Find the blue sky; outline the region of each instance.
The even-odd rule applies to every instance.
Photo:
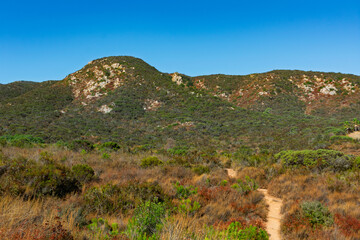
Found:
[[[81,68],[90,61],[101,57],[119,55],[129,55],[141,58],[163,72],[179,72],[193,76],[198,75],[221,73],[228,74],[246,74],[277,69],[293,69],[350,73],[360,75],[360,1],[318,1],[314,0],[294,1],[227,1],[196,1],[182,0],[162,1],[158,0],[146,1],[98,0],[24,1],[0,1],[0,84],[20,80],[42,81],[60,79]]]

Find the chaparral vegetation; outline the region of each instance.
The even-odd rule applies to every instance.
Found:
[[[359,118],[360,76],[346,74],[281,70],[243,76],[217,75],[191,77],[178,73],[169,74],[160,72],[141,60],[133,57],[109,57],[92,61],[82,69],[67,76],[64,80],[39,83],[17,82],[0,86],[0,239],[18,240],[66,239],[268,239],[269,207],[262,189],[267,189],[269,194],[282,199],[280,233],[283,239],[360,239],[360,145]]]

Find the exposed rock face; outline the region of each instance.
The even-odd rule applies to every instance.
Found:
[[[172,74],[171,73],[172,79],[172,81],[176,83],[178,85],[184,84],[183,83],[183,81],[181,75],[178,75],[180,74],[176,72]]]
[[[330,106],[329,109],[337,109],[349,106],[353,103],[359,94],[357,82],[351,75],[341,75],[334,73],[308,72],[300,71],[286,71],[281,70],[258,74],[254,74],[243,76],[221,75],[222,74],[194,77],[190,77],[176,72],[171,74],[171,81],[182,86],[204,90],[209,93],[215,96],[244,108],[257,109],[271,105],[270,100],[283,98],[286,96],[301,105],[306,106],[304,112],[309,114],[314,110],[321,108],[325,105]],[[129,81],[136,81],[135,84],[141,86],[146,81],[152,81],[149,79],[145,79],[141,74],[141,67],[137,67],[136,73],[131,65],[126,58],[114,58],[110,57],[92,61],[82,69],[70,75],[65,79],[72,88],[73,94],[76,100],[84,106],[91,106],[91,103],[106,95],[110,92],[125,85]],[[145,111],[155,111],[164,104],[153,96],[143,101]],[[98,111],[105,113],[111,112],[111,105],[107,104],[100,107]],[[165,90],[169,94],[171,93],[166,89],[153,83],[157,91]],[[196,91],[196,97],[202,97],[201,93],[194,89],[188,93],[194,95]],[[346,96],[347,101],[342,101],[343,97],[339,97],[339,95]]]
[[[157,100],[150,99],[146,99],[145,101],[145,105],[144,110],[149,111],[155,111],[162,106],[163,103]]]
[[[80,100],[85,104],[89,101],[100,97],[108,94],[108,92],[118,88],[124,84],[126,80],[133,77],[133,69],[116,62],[114,63],[109,63],[106,59],[101,59],[92,61],[86,66],[82,69],[70,75],[65,78],[72,87],[74,96],[76,100]]]
[[[112,110],[112,106],[104,105],[102,105],[98,110],[98,111],[103,113],[106,114],[110,113]]]

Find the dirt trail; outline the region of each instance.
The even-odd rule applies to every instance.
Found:
[[[269,234],[270,235],[269,239],[272,240],[281,240],[280,229],[281,214],[282,200],[273,196],[269,195],[267,189],[258,189],[258,191],[262,192],[265,196],[265,200],[266,202],[269,206],[269,212],[267,217],[266,230]],[[226,169],[227,173],[228,173],[229,177],[235,178],[237,176],[236,172],[232,169]]]
[[[270,240],[281,240],[280,229],[281,214],[282,200],[280,199],[269,195],[267,189],[259,189],[257,190],[263,193],[264,193],[266,202],[269,206],[269,212],[267,217],[266,230],[269,234],[270,236]]]
[[[352,138],[355,139],[360,139],[360,132],[358,131],[354,131],[356,132],[353,132],[347,135],[347,136]]]

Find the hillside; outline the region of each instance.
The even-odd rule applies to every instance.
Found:
[[[0,84],[0,103],[9,99],[16,97],[34,89],[40,85],[41,85],[41,83],[25,81],[18,81],[7,84]]]
[[[330,116],[342,118],[356,117],[359,105],[360,89],[359,91],[360,76],[336,73],[312,72],[285,70],[277,70],[269,72],[242,76],[220,75],[214,75],[194,77],[191,79],[194,86],[206,90],[212,94],[242,107],[259,111],[263,111],[269,107],[275,113],[284,114],[282,113],[301,112],[309,115]]]
[[[360,239],[360,141],[346,129],[360,122],[354,118],[358,113],[359,77],[352,75],[296,71],[279,71],[243,76],[217,75],[191,77],[178,73],[162,73],[142,60],[134,57],[108,57],[95,60],[60,81],[50,81],[39,83],[18,82],[0,86],[3,95],[0,104],[0,239],[55,239],[60,240],[95,239],[191,239],[195,240],[250,239]]]
[[[176,73],[172,74],[162,73],[140,59],[129,57],[108,57],[92,61],[81,69],[69,75],[62,81],[46,82],[17,90],[12,94],[8,93],[0,108],[0,135],[30,134],[44,138],[47,142],[66,141],[77,139],[85,139],[94,142],[115,141],[126,147],[145,145],[152,147],[188,147],[222,149],[234,149],[244,145],[266,150],[317,148],[326,145],[333,128],[342,126],[341,121],[356,117],[358,100],[360,76],[330,73],[294,71],[273,71],[266,73],[243,76],[219,75],[192,77]]]

